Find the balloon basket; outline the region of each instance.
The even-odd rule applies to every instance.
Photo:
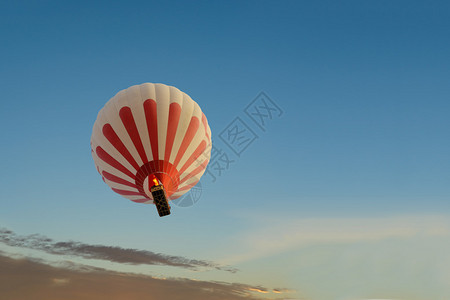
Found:
[[[168,202],[164,187],[163,185],[156,185],[152,187],[151,188],[151,193],[153,197],[154,205],[155,203],[159,216],[162,217],[168,215],[170,215],[170,206]]]

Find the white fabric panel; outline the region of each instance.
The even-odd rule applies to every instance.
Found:
[[[170,90],[168,86],[161,84],[155,84],[156,97],[157,101],[157,115],[158,137],[159,159],[162,160],[164,159],[165,148],[168,123],[169,108],[170,98]]]
[[[146,100],[151,99],[156,101],[156,97],[154,84],[150,83],[145,83],[138,86],[140,90],[141,97],[142,103],[142,110],[143,108],[143,104]],[[143,122],[145,128],[145,132],[147,132],[147,137],[146,137],[144,146],[146,151],[147,156],[150,162],[151,161],[156,159],[158,158],[153,158],[153,152],[152,154],[151,144],[148,132],[146,120],[144,124]],[[143,112],[144,114],[145,116],[145,112]],[[144,143],[144,138],[143,141]]]

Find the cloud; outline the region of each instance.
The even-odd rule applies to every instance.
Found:
[[[251,291],[254,291],[259,293],[263,293],[266,294],[270,292],[267,289],[259,287],[249,287],[250,292]]]
[[[120,263],[136,265],[161,265],[179,267],[194,270],[201,268],[211,268],[234,273],[238,269],[219,265],[209,261],[191,259],[180,256],[173,256],[159,253],[155,253],[147,250],[129,249],[115,246],[93,245],[72,241],[60,242],[56,242],[49,238],[44,236],[35,234],[26,236],[22,236],[16,235],[13,231],[5,229],[0,229],[0,242],[13,247],[17,247],[43,251],[50,254],[59,255],[64,255],[81,257],[87,259],[97,259]]]
[[[225,257],[222,261],[228,264],[235,264],[265,257],[313,245],[324,244],[345,244],[358,242],[377,241],[389,239],[406,239],[414,237],[450,237],[450,219],[443,216],[407,216],[376,218],[317,218],[313,219],[279,218],[272,216],[260,216],[256,221],[256,225],[254,229],[242,232],[236,238],[235,242],[243,245],[244,250],[239,253]]]
[[[114,300],[125,299],[129,300],[142,299],[150,300],[155,299],[169,299],[173,300],[182,299],[240,300],[245,299],[259,299],[251,294],[250,289],[254,287],[243,284],[233,283],[200,281],[180,278],[172,278],[160,279],[149,276],[117,272],[73,264],[69,264],[71,268],[53,266],[46,264],[41,260],[33,260],[28,258],[16,259],[5,256],[0,252],[0,288],[2,299],[32,299],[37,300],[58,299],[73,300],[77,299],[92,300]]]

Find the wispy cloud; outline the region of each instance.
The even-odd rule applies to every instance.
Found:
[[[237,269],[226,266],[222,266],[212,262],[203,260],[191,259],[180,256],[175,256],[152,252],[147,250],[129,249],[115,246],[93,245],[73,241],[57,242],[45,236],[35,234],[26,236],[17,235],[13,231],[5,229],[0,229],[0,242],[12,247],[16,247],[25,248],[42,251],[50,254],[59,255],[75,256],[87,259],[97,259],[120,263],[136,265],[161,265],[185,268],[195,270],[202,268],[209,268],[226,271],[234,273]]]
[[[450,219],[442,216],[404,216],[377,218],[317,218],[313,219],[279,218],[272,216],[260,216],[256,221],[256,226],[251,230],[242,232],[235,238],[237,243],[243,245],[243,251],[226,257],[222,260],[229,265],[265,257],[307,246],[318,244],[324,244],[349,243],[367,241],[375,241],[393,238],[409,238],[417,236],[450,236]]]

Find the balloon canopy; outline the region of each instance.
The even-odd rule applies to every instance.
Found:
[[[105,183],[109,185],[113,191],[132,201],[140,203],[153,203],[152,186],[160,184],[164,185],[169,201],[178,198],[195,186],[203,174],[210,159],[211,143],[211,131],[205,116],[197,103],[191,99],[188,95],[174,87],[161,84],[144,83],[121,91],[108,101],[100,111],[94,125],[91,140],[91,146],[92,154],[95,164]]]

